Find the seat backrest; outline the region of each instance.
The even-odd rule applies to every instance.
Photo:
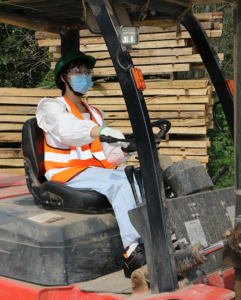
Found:
[[[46,181],[47,181],[44,175],[45,174],[44,159],[44,137],[42,129],[39,128],[37,124],[36,118],[32,118],[32,119],[27,120],[24,125],[22,131],[22,145],[24,157],[26,157],[30,160],[34,174],[41,184],[42,183]]]

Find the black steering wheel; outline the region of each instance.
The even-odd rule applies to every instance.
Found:
[[[128,147],[126,148],[122,148],[122,151],[127,153],[134,152],[137,150],[135,141],[133,132],[132,134],[127,137],[127,139],[120,139],[114,138],[110,136],[101,135],[100,138],[100,142],[114,143],[119,141],[121,142],[125,142],[129,143]],[[157,127],[161,130],[156,134],[153,134],[155,139],[155,143],[158,145],[166,134],[167,134],[171,127],[171,122],[165,119],[160,119],[160,120],[152,122],[151,125],[153,129],[153,127]]]

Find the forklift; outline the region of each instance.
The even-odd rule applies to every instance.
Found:
[[[0,299],[58,300],[67,299],[124,299],[132,297],[138,299],[204,299],[241,299],[241,179],[240,175],[241,139],[241,88],[238,83],[241,79],[241,38],[241,4],[237,0],[233,0],[235,25],[234,38],[235,42],[234,53],[235,77],[234,96],[223,72],[216,52],[200,23],[192,13],[193,0],[122,0],[102,0],[70,1],[64,0],[60,3],[67,8],[71,1],[82,14],[77,27],[70,23],[65,26],[49,20],[46,15],[51,17],[51,10],[45,15],[47,1],[49,6],[54,5],[55,1],[5,0],[0,7],[1,22],[61,33],[61,55],[72,49],[79,49],[79,28],[87,28],[96,33],[102,33],[115,68],[129,114],[133,132],[127,139],[130,143],[129,148],[137,149],[141,168],[126,167],[126,174],[135,194],[133,186],[134,174],[138,183],[142,197],[142,203],[137,202],[137,207],[129,212],[130,220],[144,241],[147,261],[147,268],[136,270],[130,280],[124,277],[121,261],[122,260],[121,241],[117,224],[108,200],[101,194],[88,190],[78,190],[67,187],[58,182],[48,181],[44,178],[43,133],[37,125],[35,117],[24,124],[22,138],[27,185],[31,195],[4,199],[0,203]],[[225,170],[221,170],[215,179],[211,180],[203,166],[194,160],[175,163],[158,157],[157,146],[171,127],[169,120],[161,120],[151,124],[143,95],[145,84],[140,70],[134,67],[131,57],[131,45],[138,42],[138,28],[136,24],[141,25],[140,17],[147,24],[167,28],[176,24],[178,29],[182,24],[190,34],[200,54],[214,86],[235,143],[235,187],[212,191],[213,185]],[[117,142],[109,137],[101,136],[102,141]],[[154,135],[152,129],[155,125],[160,128],[159,133]],[[204,3],[216,3],[211,0]],[[129,9],[135,6],[135,12]]]

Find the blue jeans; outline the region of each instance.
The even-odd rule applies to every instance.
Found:
[[[131,223],[128,215],[128,211],[136,207],[136,205],[132,191],[129,183],[126,177],[124,170],[112,169],[95,168],[90,167],[65,184],[70,187],[74,188],[78,188],[89,189],[94,190],[106,196],[113,208],[118,223],[123,244],[124,248],[126,248],[131,244],[140,238],[140,236]],[[136,188],[140,201],[141,201],[139,189],[137,184],[135,183]]]

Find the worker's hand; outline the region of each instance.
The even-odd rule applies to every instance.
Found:
[[[106,127],[102,129],[100,133],[101,135],[110,136],[114,138],[121,139],[125,139],[125,137],[122,133],[121,131],[107,127]],[[121,147],[126,148],[128,147],[128,143],[124,142],[117,142],[115,143],[110,143],[111,146],[117,147]]]
[[[128,156],[129,157],[134,156],[138,156],[138,155],[137,151],[133,152],[128,152],[130,153],[123,152],[124,156]]]

